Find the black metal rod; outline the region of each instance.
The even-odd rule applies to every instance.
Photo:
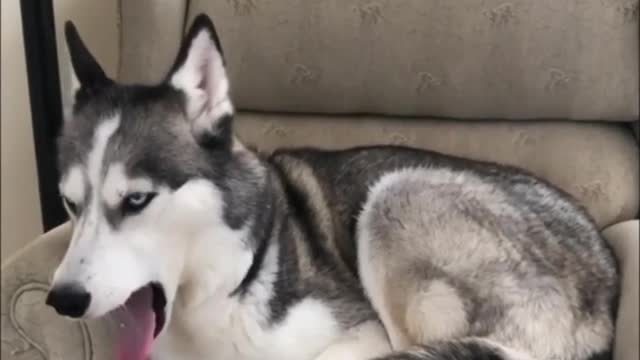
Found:
[[[62,123],[62,112],[60,87],[53,6],[51,0],[21,0],[21,12],[23,28],[24,46],[27,70],[33,131],[43,227],[47,231],[67,220],[67,216],[61,202],[58,187],[58,175],[56,165],[56,139]]]

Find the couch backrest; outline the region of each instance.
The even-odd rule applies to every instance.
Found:
[[[247,110],[320,113],[362,113],[461,118],[612,120],[638,120],[639,42],[637,0],[483,0],[324,0],[320,1],[280,0],[198,0],[163,2],[144,1],[123,2],[121,76],[128,80],[156,80],[172,60],[185,24],[200,12],[207,12],[216,23],[227,58],[236,107]]]

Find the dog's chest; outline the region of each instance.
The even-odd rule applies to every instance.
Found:
[[[276,324],[269,324],[262,309],[248,305],[236,305],[226,309],[212,308],[187,314],[176,313],[165,333],[155,342],[152,360],[182,359],[187,360],[215,359],[226,360],[281,359],[311,360],[332,342],[340,336],[343,331],[326,304],[314,299],[306,299],[289,309],[284,319]]]

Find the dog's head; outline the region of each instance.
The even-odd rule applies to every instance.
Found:
[[[47,302],[62,314],[72,317],[98,317],[123,307],[141,322],[155,319],[153,326],[156,335],[161,331],[179,291],[188,292],[187,301],[198,301],[198,291],[226,290],[240,281],[251,258],[250,245],[245,240],[253,199],[263,180],[258,160],[235,140],[232,134],[233,107],[229,97],[229,86],[220,45],[213,24],[205,15],[196,18],[181,46],[174,64],[163,81],[155,85],[124,85],[109,79],[82,41],[73,25],[67,22],[65,32],[74,78],[72,110],[68,112],[58,144],[59,153],[60,191],[74,227],[71,242],[62,262],[55,272]],[[208,277],[194,289],[190,289],[190,283],[198,281],[197,276]]]

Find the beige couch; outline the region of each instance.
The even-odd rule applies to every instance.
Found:
[[[514,0],[510,1],[390,0],[259,1],[251,0],[165,1],[113,1],[114,28],[115,60],[111,75],[125,81],[157,81],[172,59],[186,23],[204,10],[216,21],[227,58],[236,106],[241,110],[237,117],[237,130],[245,141],[265,150],[284,145],[313,145],[331,148],[377,143],[403,144],[524,167],[570,192],[589,210],[620,258],[623,286],[615,347],[616,360],[638,360],[638,211],[639,207],[638,98],[639,33],[637,0]],[[67,322],[42,305],[51,273],[65,251],[70,232],[68,224],[42,236],[2,265],[2,359],[109,359],[111,324],[93,320],[87,323]],[[101,30],[86,20],[78,26],[93,50],[112,45],[91,41]],[[64,13],[57,13],[58,27],[66,18]]]

